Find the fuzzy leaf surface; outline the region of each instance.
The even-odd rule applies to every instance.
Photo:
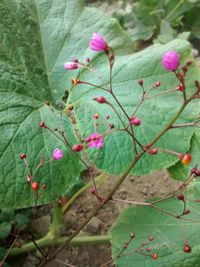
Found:
[[[1,137],[0,146],[0,208],[19,208],[48,203],[59,197],[71,188],[79,178],[82,167],[75,156],[49,132],[38,127],[39,122],[44,121],[52,129],[60,126],[60,116],[58,110],[51,112],[45,103],[48,99],[55,108],[56,101],[60,101],[67,87],[68,73],[63,69],[63,65],[66,60],[71,60],[75,57],[85,58],[89,51],[88,44],[89,39],[93,32],[100,31],[109,39],[115,40],[113,43],[116,48],[122,46],[128,50],[133,52],[133,45],[129,38],[121,32],[116,21],[111,20],[97,10],[85,8],[83,1],[75,0],[26,0],[1,0],[0,5],[0,15],[1,19],[0,28],[0,115],[0,133]],[[64,158],[45,166],[35,175],[34,180],[39,182],[41,191],[38,200],[32,191],[30,183],[26,182],[27,171],[20,157],[20,153],[26,153],[31,170],[35,170],[42,156],[47,162],[52,156],[52,152],[57,147],[64,150]],[[71,145],[77,142],[70,120],[66,117],[62,119],[64,129]],[[41,188],[44,183],[48,185],[44,191]]]

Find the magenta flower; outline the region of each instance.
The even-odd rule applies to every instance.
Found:
[[[62,158],[63,156],[63,151],[58,148],[56,148],[53,152],[52,159],[54,160],[58,160]]]
[[[180,58],[179,54],[175,51],[172,50],[167,52],[163,55],[162,60],[162,64],[165,69],[171,71],[176,71],[179,66],[180,62]]]
[[[103,137],[102,135],[97,133],[94,133],[92,134],[86,138],[86,142],[88,143],[88,147],[95,148],[101,148],[103,145]]]
[[[64,68],[68,70],[73,70],[78,68],[78,63],[74,62],[65,62],[64,64]]]
[[[93,33],[93,35],[91,39],[90,40],[89,45],[90,49],[96,52],[104,51],[108,49],[108,46],[104,38],[104,37],[97,33]]]

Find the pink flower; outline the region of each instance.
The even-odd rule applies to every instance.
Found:
[[[78,63],[74,62],[65,62],[64,64],[64,68],[68,70],[73,70],[78,68]]]
[[[167,52],[163,55],[162,60],[162,64],[165,69],[171,71],[176,71],[179,66],[180,62],[180,58],[179,54],[175,51],[172,50]]]
[[[62,158],[63,156],[63,151],[58,148],[56,148],[53,152],[52,159],[54,160],[58,160]]]
[[[89,45],[90,49],[96,52],[104,51],[108,49],[108,46],[105,40],[104,41],[104,37],[97,33],[93,33],[93,35],[91,39],[90,40]]]
[[[103,137],[102,135],[97,133],[94,133],[92,134],[86,138],[86,142],[88,143],[88,147],[97,148],[101,148],[103,145]]]

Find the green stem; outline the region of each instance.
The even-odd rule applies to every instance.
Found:
[[[78,246],[87,245],[92,245],[109,244],[111,239],[110,235],[97,235],[95,236],[83,236],[74,238],[69,244],[70,245]],[[63,244],[67,241],[68,237],[62,237],[57,239],[56,241],[50,236],[45,236],[45,237],[38,240],[36,242],[38,246],[38,247],[42,248],[46,247],[51,246],[53,241],[55,241],[55,245],[56,246],[62,245]],[[31,241],[30,243],[28,243],[19,248],[15,248],[11,249],[10,254],[9,252],[9,257],[18,255],[26,253],[29,251],[32,251],[37,249],[35,246]]]
[[[49,231],[47,234],[47,236],[57,237],[59,234],[60,230],[63,226],[63,214],[62,207],[58,206],[55,206],[53,210],[52,222],[50,226]]]

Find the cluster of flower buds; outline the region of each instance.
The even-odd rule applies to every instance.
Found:
[[[90,40],[89,45],[90,49],[94,51],[95,52],[99,52],[103,51],[107,53],[109,51],[109,47],[103,36],[97,33],[93,33],[93,35],[91,39]],[[65,62],[64,64],[64,68],[67,70],[73,70],[77,69],[81,67],[87,67],[82,63],[81,63],[76,59],[73,60],[68,62]],[[90,63],[90,59],[88,58],[87,58],[86,62]]]
[[[200,175],[200,169],[196,168],[198,167],[193,167],[195,168],[192,168],[191,172],[194,176],[199,177]]]
[[[32,172],[29,171],[29,166],[27,160],[26,161],[27,156],[26,153],[22,153],[20,156],[20,158],[24,161],[28,171],[30,172],[29,173],[26,177],[26,181],[31,184],[31,187],[33,191],[38,191],[39,189],[39,183],[37,181],[33,181],[34,177],[33,178]],[[60,160],[63,156],[63,151],[61,149],[57,148],[53,151],[52,158],[52,160]],[[44,165],[44,159],[41,159],[39,164],[37,168],[36,169]],[[43,189],[46,189],[48,185],[44,184],[42,186]],[[43,128],[44,123],[41,123]]]

